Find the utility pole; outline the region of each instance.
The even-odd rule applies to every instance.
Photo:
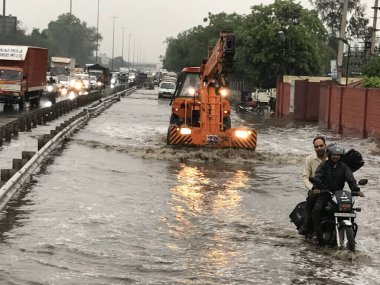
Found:
[[[123,30],[122,35],[122,67],[124,67],[124,35],[125,27],[122,27],[122,32]]]
[[[114,42],[115,26],[115,19],[118,17],[114,16],[112,17],[113,19],[113,34],[112,49],[112,60],[111,71],[113,71],[114,63]]]
[[[97,13],[97,37],[96,52],[96,64],[98,61],[98,55],[99,39],[99,4],[100,0],[98,0]]]
[[[371,8],[375,9],[374,10],[373,25],[372,31],[371,44],[371,55],[374,55],[375,51],[376,40],[377,22],[377,14],[379,9],[378,4],[378,0],[375,0],[375,6]]]
[[[72,0],[70,0],[70,15],[72,15]]]
[[[343,49],[344,45],[343,41],[339,41],[338,51],[337,64],[337,80],[339,84],[341,79],[343,67]],[[345,39],[346,38],[345,33],[347,18],[348,4],[348,0],[344,0],[343,7],[341,22],[340,33],[339,37],[343,39]]]
[[[3,19],[2,23],[3,27],[3,35],[7,34],[6,33],[5,29],[6,25],[6,17],[5,19],[6,15],[6,0],[3,0]]]
[[[135,67],[135,55],[136,43],[134,38],[133,56],[133,62],[132,66]]]
[[[128,68],[130,68],[130,44],[131,34],[129,34],[129,40],[128,55]]]

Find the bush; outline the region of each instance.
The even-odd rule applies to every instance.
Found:
[[[366,76],[369,77],[379,77],[380,75],[380,57],[378,56],[374,57],[363,67],[362,73]]]
[[[363,86],[367,88],[380,88],[380,76],[374,76],[372,77],[365,77],[363,82]]]

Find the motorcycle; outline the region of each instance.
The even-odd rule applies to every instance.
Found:
[[[259,115],[264,115],[264,108],[258,103],[260,102],[253,101],[250,101],[246,102],[241,102],[234,106],[235,111],[238,113],[256,113]]]
[[[330,199],[327,203],[322,214],[320,224],[321,232],[316,238],[320,244],[324,244],[341,247],[345,245],[345,237],[346,239],[346,246],[351,252],[355,252],[355,247],[356,243],[355,240],[359,226],[355,223],[356,213],[361,211],[361,207],[355,207],[355,198],[352,192],[345,190],[340,190],[333,193],[326,189],[320,191],[330,194]],[[305,202],[300,202],[290,215],[291,221],[296,225],[297,230],[302,226],[305,206]],[[358,185],[366,185],[368,181],[367,179],[361,179],[358,183]],[[305,238],[312,238],[314,234],[307,234]],[[309,179],[312,184],[316,183],[313,177]]]
[[[358,230],[358,226],[355,221],[357,212],[361,212],[361,207],[355,207],[355,197],[351,191],[343,190],[332,192],[328,189],[324,189],[314,177],[308,179],[321,192],[325,192],[329,194],[330,198],[322,212],[320,223],[320,227],[321,231],[318,236],[315,234],[306,234],[305,238],[311,239],[315,236],[319,243],[334,246],[340,248],[345,245],[348,250],[352,252],[355,252],[356,241],[355,241]],[[359,152],[350,149],[342,159],[350,168],[354,172],[364,165],[364,162]],[[289,216],[291,220],[291,222],[295,224],[298,230],[300,229],[304,221],[305,201],[298,204],[297,205]],[[360,179],[357,184],[362,186],[368,183],[368,179]]]

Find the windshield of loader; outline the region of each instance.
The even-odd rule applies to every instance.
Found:
[[[0,80],[21,80],[22,78],[22,72],[14,70],[0,70]]]
[[[181,84],[179,92],[179,97],[193,97],[194,95],[194,93],[190,91],[192,89],[196,91],[196,96],[199,96],[200,80],[199,74],[197,73],[185,73],[185,77],[182,84]]]

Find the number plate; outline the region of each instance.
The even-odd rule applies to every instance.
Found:
[[[335,217],[356,217],[356,213],[335,213]]]
[[[221,143],[219,141],[219,137],[216,135],[207,135],[207,142],[205,143],[210,144],[217,144]]]

